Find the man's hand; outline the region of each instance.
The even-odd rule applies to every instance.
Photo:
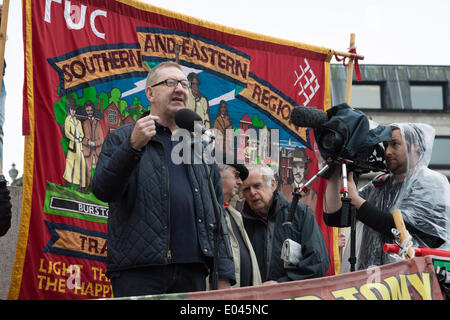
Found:
[[[359,196],[358,192],[353,176],[353,172],[349,172],[348,175],[348,188],[349,192],[348,196],[351,198],[351,204],[355,206],[357,208],[355,209],[359,209],[365,201],[366,200]]]
[[[338,242],[338,246],[340,249],[344,247],[345,247],[346,241],[345,234],[340,232],[339,234],[338,232],[337,238]]]
[[[218,278],[218,283],[217,285],[219,290],[222,289],[229,289],[231,287],[229,279],[221,278],[219,280]]]
[[[341,166],[336,166],[333,173],[329,178],[326,187],[324,201],[324,208],[325,212],[330,213],[338,211],[342,206],[340,195],[341,181]]]
[[[149,115],[142,118],[137,121],[130,137],[130,144],[132,148],[136,150],[141,151],[145,146],[152,138],[156,133],[156,126],[155,121],[159,120],[159,116]]]

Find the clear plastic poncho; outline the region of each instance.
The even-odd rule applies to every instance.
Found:
[[[404,221],[412,225],[423,234],[438,237],[444,242],[435,249],[450,250],[450,186],[446,177],[439,173],[432,170],[427,167],[431,159],[435,130],[427,124],[414,123],[400,123],[391,125],[400,129],[404,143],[404,152],[406,156],[406,171],[402,181],[395,181],[394,176],[391,172],[390,177],[384,185],[376,187],[371,182],[359,190],[359,195],[383,211],[389,212],[397,208],[401,211]],[[356,270],[366,269],[372,266],[390,263],[398,260],[397,256],[383,252],[382,248],[385,243],[393,243],[393,236],[385,236],[359,221],[356,222]],[[351,271],[348,259],[350,252],[350,242],[344,252],[340,273]],[[421,234],[413,234],[409,232],[412,237],[413,247],[422,246],[428,247]]]

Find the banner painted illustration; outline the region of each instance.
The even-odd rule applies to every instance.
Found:
[[[329,65],[331,50],[256,34],[218,25],[162,9],[134,0],[23,0],[25,71],[23,130],[25,136],[25,162],[21,226],[9,295],[9,299],[73,299],[108,298],[112,296],[111,284],[106,275],[108,204],[97,200],[91,191],[91,183],[104,138],[121,125],[136,121],[137,117],[150,107],[144,91],[146,72],[162,61],[177,60],[191,82],[188,106],[201,115],[205,126],[223,133],[225,145],[230,136],[240,158],[247,162],[265,163],[275,171],[280,190],[291,201],[293,188],[303,183],[317,172],[319,166],[314,149],[315,144],[312,130],[295,126],[290,120],[290,113],[296,105],[327,109],[330,105],[330,86]],[[323,223],[321,197],[324,181],[318,178],[302,201],[312,208],[326,241],[331,263],[327,275],[333,275],[338,268],[338,251],[334,239],[336,231]]]

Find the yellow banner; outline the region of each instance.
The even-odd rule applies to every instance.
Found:
[[[88,47],[54,58],[47,59],[53,67],[58,71],[62,94],[68,90],[73,91],[96,83],[98,79],[104,80],[110,78],[123,77],[123,75],[134,76],[145,76],[148,71],[148,69],[142,60],[140,48],[137,44],[122,44],[118,45],[112,45]]]
[[[242,52],[218,42],[203,38],[197,35],[168,29],[152,28],[137,28],[137,35],[143,57],[148,57],[152,60],[163,59],[173,59],[176,54],[176,45],[179,45],[178,58],[193,66],[206,68],[210,72],[216,72],[226,77],[243,86],[249,80],[250,64],[250,57]]]

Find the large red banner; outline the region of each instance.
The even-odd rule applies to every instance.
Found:
[[[97,0],[23,0],[25,71],[23,131],[26,136],[22,220],[9,295],[9,299],[79,299],[112,297],[111,285],[106,275],[108,204],[100,201],[92,194],[90,184],[104,137],[120,125],[132,122],[150,107],[144,92],[145,78],[149,69],[164,60],[177,60],[193,84],[188,107],[195,109],[203,118],[205,126],[219,130],[232,129],[241,158],[248,162],[253,160],[269,165],[276,174],[281,191],[289,199],[296,184],[301,184],[317,172],[318,165],[314,150],[314,138],[311,129],[297,127],[290,120],[290,114],[296,104],[324,109],[330,106],[329,64],[332,50],[269,37],[221,26],[132,0],[111,1]],[[331,262],[328,275],[334,274],[335,256],[334,230],[323,225],[320,194],[323,185],[319,178],[313,185],[308,196],[300,200],[311,206],[326,240]],[[252,140],[257,140],[257,148],[252,146]]]

